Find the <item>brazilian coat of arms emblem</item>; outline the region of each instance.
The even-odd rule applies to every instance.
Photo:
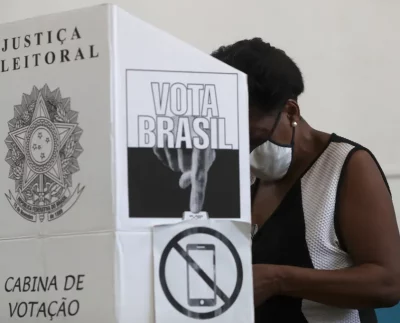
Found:
[[[73,182],[73,175],[79,171],[78,158],[84,150],[79,142],[83,131],[78,125],[78,112],[72,110],[70,98],[62,98],[59,88],[53,91],[46,85],[40,89],[33,87],[31,94],[23,94],[21,104],[14,107],[14,117],[8,122],[9,132],[5,142],[8,148],[6,160],[10,167],[9,178],[15,182],[14,193],[10,190],[6,196],[10,204],[17,213],[25,219],[34,222],[38,219],[42,222],[46,219],[51,222],[64,214],[76,203],[83,191],[79,184],[74,187]]]

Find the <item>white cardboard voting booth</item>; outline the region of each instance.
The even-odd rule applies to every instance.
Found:
[[[0,41],[1,135],[5,138],[1,150],[5,160],[0,165],[1,179],[0,218],[0,322],[44,322],[57,321],[83,323],[155,322],[155,294],[153,269],[160,266],[153,263],[153,228],[168,228],[160,237],[175,233],[185,213],[196,217],[195,204],[211,218],[205,226],[215,231],[225,221],[234,234],[224,233],[240,254],[243,271],[242,293],[249,293],[251,281],[250,239],[246,225],[250,222],[247,89],[245,75],[111,5],[105,5],[0,25]],[[182,165],[180,155],[197,150],[199,154],[208,153],[206,166],[193,159],[190,165]],[[244,312],[243,305],[252,308],[252,298],[239,295],[236,301],[242,310],[241,322],[253,322],[252,310]],[[216,294],[205,303],[201,296],[190,298],[188,306],[210,305],[218,307]],[[180,169],[174,169],[167,151],[173,154]],[[202,245],[189,242],[187,247],[190,252]],[[218,258],[218,246],[211,249],[209,242],[205,250],[215,252]],[[193,166],[200,172],[185,172]],[[239,310],[232,306],[226,312]]]

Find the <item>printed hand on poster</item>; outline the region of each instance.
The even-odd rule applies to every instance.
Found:
[[[183,172],[179,180],[179,185],[183,190],[191,185],[190,204],[190,211],[194,213],[199,213],[202,209],[204,203],[208,172],[216,157],[215,150],[211,149],[209,144],[206,149],[190,148],[168,148],[167,143],[167,138],[165,135],[164,140],[165,143],[164,148],[153,147],[153,151],[160,161],[172,170],[176,172]],[[184,126],[182,132],[182,123],[179,125],[179,117],[173,117],[174,121],[174,136],[176,136],[180,127],[182,134],[182,138],[186,137],[184,130]],[[193,131],[190,131],[190,136],[187,136],[187,140],[193,141]],[[190,129],[192,126],[194,117],[190,117],[189,121]],[[209,138],[210,135],[208,129],[203,129]],[[184,144],[186,140],[182,140]]]

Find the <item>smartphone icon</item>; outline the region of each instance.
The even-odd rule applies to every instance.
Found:
[[[187,266],[187,293],[189,306],[197,306],[201,307],[206,306],[216,306],[216,288],[215,251],[215,245],[211,244],[188,244],[186,250],[189,255],[208,276],[209,276],[213,283],[214,284],[210,287],[188,263]]]

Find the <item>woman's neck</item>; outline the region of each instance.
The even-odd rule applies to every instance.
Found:
[[[298,178],[324,150],[329,142],[331,135],[314,129],[307,124],[303,119],[295,129],[295,132],[293,158],[291,166],[286,177],[291,178]]]

